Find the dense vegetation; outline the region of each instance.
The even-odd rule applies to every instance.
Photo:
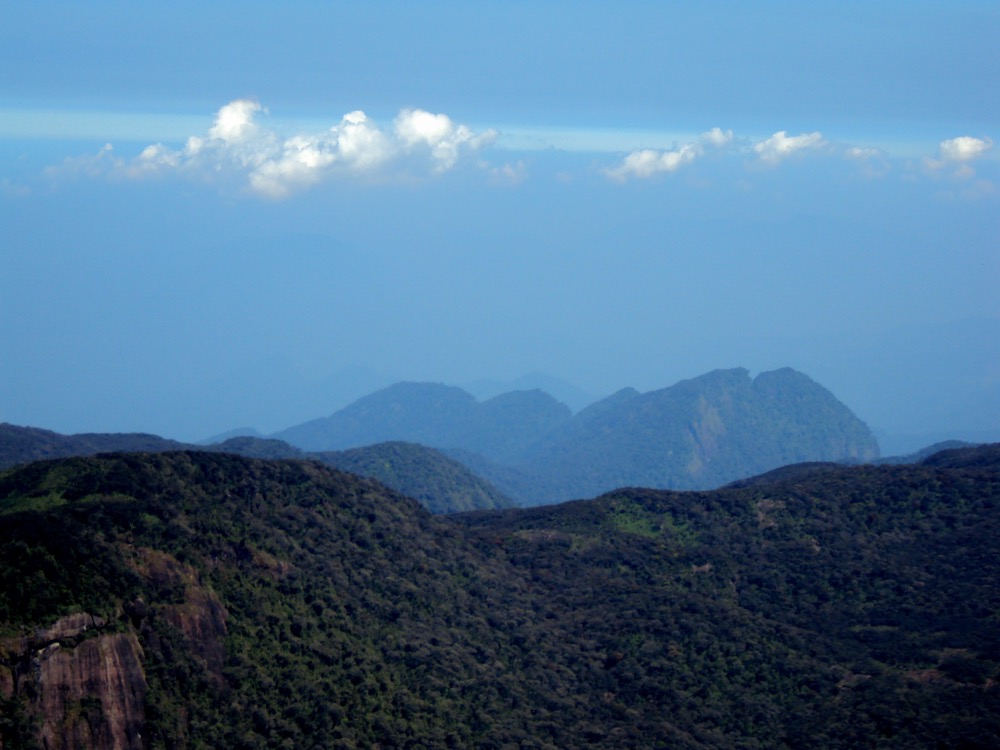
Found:
[[[434,449],[414,444],[392,443],[373,445],[346,451],[329,451],[321,453],[307,453],[281,440],[252,437],[234,437],[213,445],[193,446],[144,434],[88,434],[67,436],[41,429],[0,424],[0,469],[46,458],[93,455],[104,452],[161,452],[187,449],[231,453],[254,458],[277,459],[289,458],[314,459],[334,467],[376,480],[418,501],[433,513],[443,513],[509,507],[514,503],[488,482],[475,474],[463,464]]]
[[[514,503],[489,483],[474,474],[460,462],[452,459],[433,449],[411,443],[389,442],[349,450],[317,453],[315,457],[336,468],[376,480],[418,501],[434,514],[513,507]]]
[[[148,747],[391,747],[986,748],[1000,745],[1000,497],[999,446],[942,453],[917,466],[805,466],[719,491],[691,493],[625,489],[591,500],[531,509],[432,517],[414,501],[314,462],[260,460],[200,452],[105,456],[36,463],[0,474],[0,633],[12,639],[78,611],[106,618],[109,629],[138,635],[149,685],[144,743]],[[38,721],[36,697],[26,687],[1,697],[0,737],[7,747],[28,746]],[[222,649],[214,656],[176,624],[213,600],[225,609]],[[0,684],[29,684],[2,677],[20,669],[8,649]]]
[[[87,433],[68,436],[44,429],[0,423],[0,469],[44,459],[94,454],[111,451],[152,452],[179,450],[189,446],[153,435],[138,433],[119,434]]]

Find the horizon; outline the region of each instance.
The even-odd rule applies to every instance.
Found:
[[[1000,433],[1000,148],[1000,106],[989,85],[1000,78],[1000,11],[992,2],[772,5],[751,8],[728,2],[670,9],[645,3],[476,6],[440,1],[416,7],[396,2],[340,10],[311,4],[132,5],[104,0],[83,8],[70,3],[8,4],[0,8],[0,264],[0,420],[63,432],[149,432],[190,442],[246,425],[267,434],[332,412],[390,382],[509,383],[539,373],[600,399],[626,386],[650,392],[719,368],[743,367],[754,373],[792,366],[832,392],[878,434],[963,438]]]

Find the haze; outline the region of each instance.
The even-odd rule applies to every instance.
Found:
[[[1000,136],[1000,10],[994,2],[889,2],[876,3],[372,3],[3,3],[0,21],[0,420],[62,431],[143,431],[191,441],[243,425],[268,433],[333,411],[367,392],[402,379],[464,385],[480,393],[561,381],[576,386],[574,407],[627,386],[650,391],[719,367],[797,368],[827,387],[880,434],[884,451],[932,438],[1000,439],[1000,168],[995,140]]]

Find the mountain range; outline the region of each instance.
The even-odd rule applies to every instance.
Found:
[[[542,504],[595,495],[622,486],[683,489],[707,489],[791,463],[812,460],[865,462],[879,457],[878,446],[869,428],[822,386],[789,367],[751,377],[746,369],[718,370],[647,394],[626,388],[576,413],[540,390],[510,392],[482,402],[457,387],[426,383],[399,383],[364,397],[326,418],[312,420],[272,435],[308,451],[339,450],[390,440],[412,441],[445,451],[523,505]]]
[[[1000,745],[1000,553],[1000,445],[946,450],[909,465],[800,464],[709,492],[621,489],[593,499],[533,508],[434,516],[409,497],[313,460],[264,460],[220,452],[119,453],[35,461],[0,472],[0,747],[62,750],[321,747],[644,748],[990,748]]]
[[[481,401],[460,388],[434,383],[398,383],[360,399],[328,417],[312,420],[266,437],[242,434],[248,430],[233,430],[205,448],[267,458],[309,457],[374,478],[419,500],[435,512],[546,504],[596,495],[621,486],[681,489],[708,489],[792,463],[807,461],[865,462],[878,458],[878,446],[868,427],[826,389],[799,372],[787,368],[751,377],[746,369],[719,370],[645,394],[628,387],[575,413],[543,390],[513,391]],[[61,436],[46,430],[0,425],[0,467],[45,457],[91,454],[111,450],[172,450],[197,447],[142,434]]]

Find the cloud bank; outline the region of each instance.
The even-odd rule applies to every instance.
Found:
[[[262,124],[258,117],[268,111],[257,101],[241,99],[229,103],[219,109],[212,125],[204,136],[190,136],[182,149],[173,150],[161,144],[149,145],[131,162],[116,162],[116,167],[128,176],[137,178],[168,172],[202,175],[224,172],[245,173],[248,188],[256,194],[271,198],[282,198],[339,174],[374,174],[394,163],[401,171],[412,170],[441,174],[453,168],[464,157],[474,154],[495,140],[497,133],[491,129],[477,134],[465,125],[457,125],[446,115],[409,108],[399,113],[390,130],[382,129],[359,110],[345,114],[336,125],[317,133],[302,133],[286,137]]]
[[[500,165],[486,163],[480,152],[497,141],[497,130],[477,132],[443,114],[417,109],[402,109],[390,123],[375,123],[361,110],[349,112],[331,127],[287,136],[268,124],[268,110],[258,101],[240,98],[221,107],[203,134],[189,137],[179,149],[159,143],[148,145],[135,158],[122,158],[109,144],[93,155],[68,158],[45,171],[49,177],[138,179],[173,174],[204,181],[235,180],[250,194],[278,200],[330,179],[357,178],[382,181],[440,176],[464,162],[474,164],[491,184],[520,185],[529,171],[524,160]],[[989,137],[959,136],[940,141],[935,156],[892,157],[890,149],[827,140],[819,131],[791,135],[782,129],[765,138],[734,135],[733,131],[716,127],[697,136],[677,136],[672,148],[642,148],[629,152],[617,162],[599,171],[609,179],[621,183],[684,171],[711,155],[714,165],[725,163],[742,172],[732,178],[741,179],[757,165],[770,169],[788,160],[837,159],[852,163],[860,176],[879,180],[895,170],[909,180],[921,173],[932,180],[949,179],[975,187],[978,195],[993,193],[993,180],[975,174],[981,163],[995,174],[997,159],[989,158],[994,143]],[[6,181],[4,195],[23,194],[29,189]],[[553,177],[563,182],[573,178],[565,169]],[[559,152],[558,143],[548,147]],[[495,148],[506,149],[501,141]]]

